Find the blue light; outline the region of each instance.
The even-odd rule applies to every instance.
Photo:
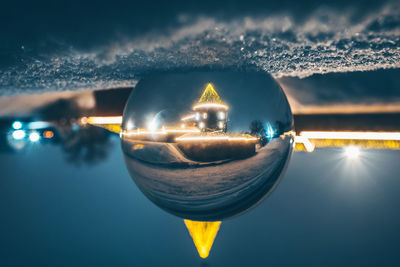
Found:
[[[275,133],[275,132],[270,123],[268,123],[266,124],[265,133],[267,138],[270,139],[274,137]]]
[[[79,127],[80,128],[78,124],[76,123],[75,122],[72,126],[72,130],[76,132],[77,131],[79,131]]]
[[[19,121],[14,121],[12,125],[13,129],[17,130],[22,128],[22,123]]]
[[[15,140],[20,140],[24,138],[25,138],[26,134],[25,131],[21,130],[17,130],[13,132],[12,135]]]

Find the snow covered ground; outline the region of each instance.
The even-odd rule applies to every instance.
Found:
[[[180,167],[175,165],[168,167],[168,165],[147,164],[136,160],[125,153],[125,162],[134,180],[144,194],[161,207],[186,218],[206,219],[230,216],[247,209],[264,197],[269,191],[273,189],[281,174],[289,158],[291,148],[290,137],[284,139],[276,138],[266,146],[262,148],[252,157],[241,160],[236,160],[210,166],[193,165]]]

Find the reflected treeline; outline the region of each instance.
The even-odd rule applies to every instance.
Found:
[[[112,147],[111,136],[116,134],[104,129],[87,124],[86,116],[90,116],[99,114],[104,115],[121,115],[124,106],[131,89],[115,89],[97,92],[77,94],[74,98],[61,98],[51,103],[39,107],[32,111],[31,114],[16,116],[9,116],[0,118],[0,153],[16,153],[25,151],[33,146],[50,144],[60,146],[65,154],[65,159],[69,162],[75,165],[80,165],[84,164],[91,165],[98,163],[106,159]],[[17,101],[16,105],[20,105]]]
[[[269,140],[270,140],[275,137],[279,136],[285,133],[286,132],[290,131],[290,127],[289,127],[282,122],[277,120],[273,126],[269,123],[264,123],[260,120],[252,120],[249,127],[249,132],[245,132],[247,133],[258,138],[258,143],[260,146],[264,146],[268,144]]]
[[[74,130],[74,124],[69,122],[64,124],[59,125],[58,130],[61,142],[61,146],[66,155],[66,160],[71,163],[78,165],[82,164],[82,163],[91,165],[100,162],[105,159],[106,159],[112,145],[110,141],[110,132],[98,127],[87,125],[79,125],[77,130]]]

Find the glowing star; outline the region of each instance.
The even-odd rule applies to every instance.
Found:
[[[207,258],[220,227],[221,221],[211,222],[202,222],[198,221],[184,220],[184,222],[191,236],[199,254],[201,258]]]

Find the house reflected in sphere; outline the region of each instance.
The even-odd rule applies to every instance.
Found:
[[[272,77],[264,73],[220,72],[193,72],[191,73],[165,73],[146,78],[139,82],[128,100],[123,119],[121,137],[125,161],[132,178],[144,194],[158,206],[171,213],[186,219],[205,221],[220,220],[237,215],[253,207],[268,195],[278,183],[290,157],[292,149],[292,116],[286,97],[279,86]],[[280,125],[273,130],[275,134],[271,136],[271,125]],[[258,129],[253,128],[256,120]]]

